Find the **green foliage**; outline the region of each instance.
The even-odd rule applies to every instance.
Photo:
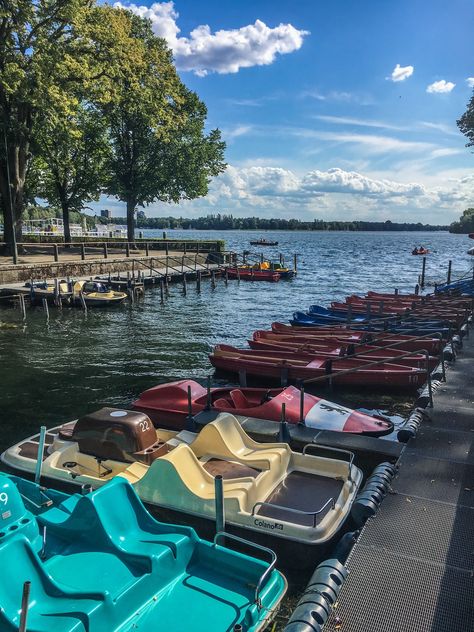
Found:
[[[452,233],[456,233],[465,234],[473,232],[474,234],[474,208],[467,208],[463,213],[458,222],[453,222],[450,226],[449,231]]]
[[[474,146],[474,94],[468,103],[466,111],[460,118],[457,122],[457,124],[461,132],[467,137],[469,142],[465,145],[468,147]]]

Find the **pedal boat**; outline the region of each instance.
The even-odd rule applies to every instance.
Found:
[[[193,630],[210,632],[233,631],[240,625],[242,630],[256,632],[265,628],[273,617],[286,589],[286,580],[274,567],[276,558],[270,550],[257,552],[271,558],[269,563],[220,545],[221,535],[212,543],[199,539],[192,528],[159,523],[146,510],[129,483],[119,476],[98,490],[90,493],[70,495],[45,488],[25,480],[0,474],[0,501],[2,505],[0,541],[0,562],[5,577],[0,587],[0,630],[7,632],[20,629],[22,610],[26,615],[26,630],[33,632],[119,632],[159,630],[187,631],[191,620]],[[26,581],[31,589],[24,608],[21,602]],[[225,543],[229,546],[234,542],[228,536]]]
[[[188,396],[188,388],[191,395],[191,410],[193,417],[203,411],[228,412],[237,417],[240,423],[249,418],[267,420],[278,422],[282,419],[282,410],[283,404],[285,420],[290,424],[301,424],[301,391],[293,386],[275,389],[226,387],[220,388],[211,388],[209,394],[206,388],[192,380],[181,380],[165,384],[160,384],[143,392],[131,407],[148,415],[156,427],[162,426],[179,429],[186,428],[186,419],[189,413]],[[376,418],[304,392],[303,409],[303,426],[314,429],[340,431],[377,437],[392,433],[394,424],[388,419]]]
[[[89,307],[96,307],[116,305],[122,303],[127,297],[126,293],[109,289],[105,284],[97,281],[79,281],[74,284],[74,298],[75,302],[80,302],[81,293],[88,308]]]
[[[348,517],[362,479],[362,473],[353,463],[354,454],[344,451],[344,458],[338,459],[304,453],[292,452],[286,443],[257,443],[248,436],[233,415],[222,414],[197,434],[186,431],[177,432],[155,429],[147,416],[139,412],[104,408],[74,422],[49,430],[42,465],[42,476],[48,485],[72,487],[86,485],[98,488],[117,476],[128,480],[152,513],[162,520],[194,526],[202,537],[208,537],[215,532],[216,508],[215,476],[222,475],[226,528],[233,534],[267,546],[276,552],[283,567],[312,567],[337,537]],[[16,472],[34,474],[38,449],[38,435],[7,449],[1,456],[3,463]],[[327,454],[328,447],[311,445]]]

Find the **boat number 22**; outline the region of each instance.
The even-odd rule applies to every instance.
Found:
[[[148,420],[144,420],[139,422],[139,425],[142,432],[148,431],[150,427],[149,422]],[[1,499],[1,493],[0,495],[0,501]]]
[[[8,494],[4,492],[0,493],[0,503],[3,503],[5,506],[8,502]]]

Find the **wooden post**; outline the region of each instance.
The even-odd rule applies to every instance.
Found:
[[[46,321],[49,322],[49,310],[48,303],[46,298],[43,298],[42,300],[43,308],[45,312],[46,316]]]
[[[81,243],[81,260],[85,260],[86,256],[85,245],[84,243]]]
[[[54,252],[54,261],[57,262],[59,261],[59,253],[58,244],[54,244],[53,246]]]
[[[198,292],[201,292],[201,271],[197,271],[196,276],[196,288]]]
[[[225,271],[225,284],[227,287],[228,283],[228,269],[226,266]]]
[[[126,242],[126,257],[130,257],[130,246],[129,242]]]
[[[103,247],[103,255],[104,259],[107,259],[108,257],[108,249],[107,242],[104,242]]]
[[[166,274],[165,279],[165,287],[166,295],[169,296],[169,278],[168,274]]]
[[[451,281],[452,263],[452,260],[449,260],[448,264],[447,281],[448,285]]]
[[[187,283],[186,274],[187,273],[183,272],[183,293],[186,297],[187,293]]]
[[[215,289],[216,285],[216,281],[215,272],[216,271],[212,270],[211,275],[211,285],[212,289]]]
[[[163,305],[164,302],[164,284],[163,280],[160,280],[160,300]]]
[[[147,258],[149,255],[149,244],[147,241],[145,244],[145,251]]]
[[[426,258],[427,257],[423,256],[422,265],[422,271],[421,278],[420,282],[421,288],[424,288],[425,282],[426,262]]]
[[[19,294],[19,305],[22,316],[23,321],[27,320],[26,319],[26,310],[25,299],[23,294]]]
[[[263,263],[264,260],[264,256],[262,252],[260,255],[260,263]]]
[[[169,246],[168,242],[165,242],[165,252],[168,257],[169,254]],[[166,235],[165,232],[164,234]]]
[[[294,254],[294,271],[296,274],[297,270],[297,254]]]
[[[283,256],[281,252],[279,255],[279,260],[280,266],[282,266],[282,262]]]

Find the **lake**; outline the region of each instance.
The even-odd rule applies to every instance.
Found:
[[[294,310],[304,310],[312,303],[326,304],[332,300],[369,289],[413,291],[423,259],[411,255],[412,246],[422,244],[433,252],[427,258],[427,277],[432,280],[445,278],[449,259],[453,259],[454,273],[465,273],[473,261],[466,253],[470,245],[466,236],[441,233],[258,232],[224,231],[167,231],[169,238],[225,239],[229,249],[241,252],[246,249],[277,259],[280,251],[290,263],[293,253],[298,253],[298,275],[296,279],[273,284],[230,281],[227,287],[221,279],[213,290],[208,281],[203,282],[201,294],[196,293],[195,283],[189,283],[186,297],[179,286],[171,286],[169,299],[161,306],[159,288],[148,289],[140,303],[109,310],[89,310],[87,316],[77,309],[50,310],[50,323],[46,324],[43,310],[39,308],[28,310],[26,326],[22,325],[17,312],[5,309],[0,311],[0,320],[20,323],[18,329],[0,329],[0,341],[2,398],[0,450],[37,430],[41,424],[55,425],[102,406],[126,406],[143,390],[159,382],[188,377],[203,379],[212,372],[207,355],[215,343],[222,342],[242,347],[255,329],[266,328],[275,320],[287,322]],[[361,407],[403,413],[411,403],[401,399],[350,395],[343,398],[337,392],[332,399]],[[278,240],[279,247],[251,248],[248,241],[261,237]],[[145,231],[146,236],[161,236],[162,231]]]

